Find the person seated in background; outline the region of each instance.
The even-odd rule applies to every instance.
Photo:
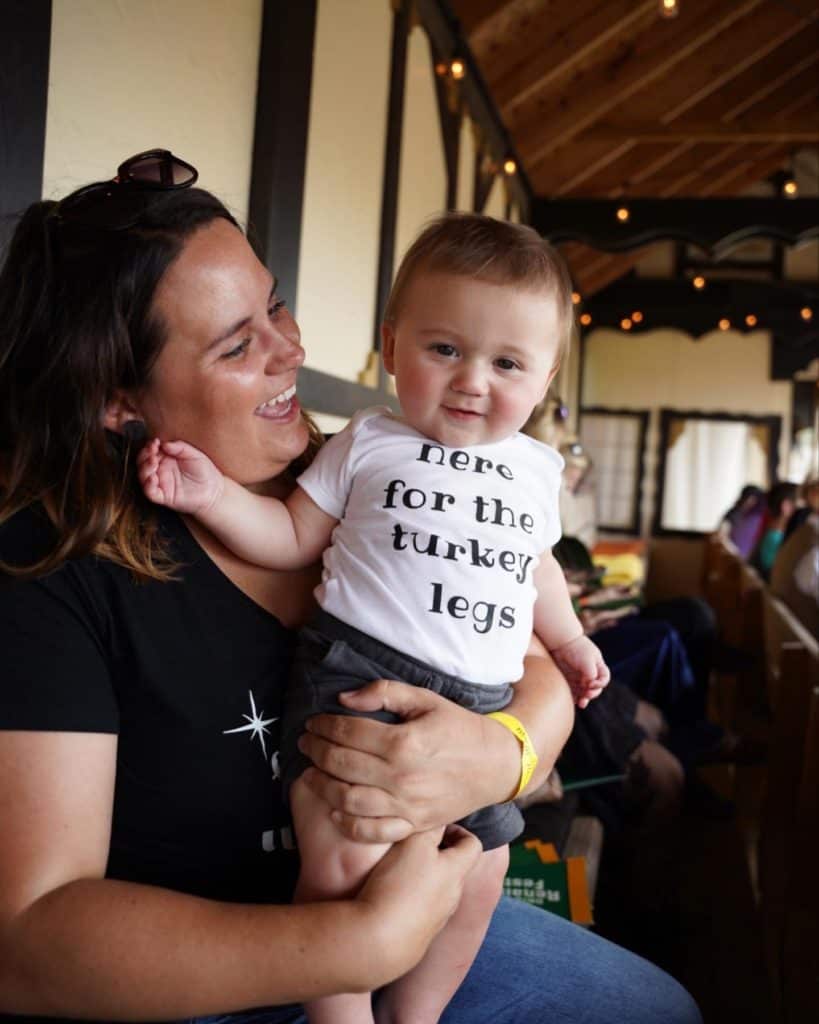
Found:
[[[801,523],[786,538],[779,549],[772,569],[770,585],[772,593],[783,601],[799,620],[809,631],[813,637],[819,639],[819,511],[806,505],[806,514]],[[813,494],[819,506],[819,485],[813,483]]]
[[[615,607],[580,606],[580,618],[592,639],[602,652],[613,676],[610,687],[631,689],[636,697],[658,709],[662,716],[662,725],[657,735],[686,769],[686,781],[690,791],[700,793],[701,788],[694,772],[697,766],[717,761],[756,762],[764,752],[760,745],[709,720],[706,705],[712,670],[735,671],[748,665],[748,655],[720,642],[715,614],[706,600],[691,596],[681,596],[647,604],[629,588],[610,588],[601,586],[600,573],[584,546],[576,538],[563,537],[554,550],[555,556],[563,566],[573,595],[622,592],[621,601],[609,601]]]
[[[783,542],[787,541],[791,534],[813,513],[819,513],[819,478],[814,478],[805,481],[802,485],[800,491],[801,502],[789,519],[785,528]]]
[[[757,545],[761,536],[766,516],[766,502],[764,490],[756,485],[749,484],[743,487],[735,503],[726,513],[720,525],[720,533],[728,538],[746,560],[750,557]]]
[[[768,580],[778,550],[783,540],[786,526],[797,507],[798,488],[796,484],[785,481],[773,485],[766,496],[767,506],[766,519],[760,539],[750,559],[751,563],[767,581]]]

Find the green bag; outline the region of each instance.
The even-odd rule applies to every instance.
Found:
[[[504,882],[504,894],[527,902],[579,924],[593,924],[593,919],[585,871],[585,860],[581,857],[560,858],[553,844],[535,839],[510,845],[510,863]]]

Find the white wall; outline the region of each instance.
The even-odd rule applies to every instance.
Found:
[[[408,42],[405,103],[399,178],[398,209],[395,242],[395,270],[404,253],[426,222],[445,208],[447,183],[446,166],[428,37],[421,27],[417,26],[411,31]]]
[[[201,185],[221,197],[241,222],[246,220],[251,167],[262,0],[237,0],[216,3],[199,0],[53,0],[43,196],[55,199],[83,184],[112,177],[119,163],[129,156],[153,147],[169,148],[199,168]]]
[[[296,311],[307,353],[307,365],[352,380],[363,369],[372,345],[388,93],[392,13],[387,0],[358,0],[353,4],[331,0],[322,0],[318,3]]]

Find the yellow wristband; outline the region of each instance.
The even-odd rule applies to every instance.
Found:
[[[526,787],[531,779],[538,762],[538,756],[527,732],[521,721],[512,715],[502,711],[488,713],[487,717],[494,719],[510,731],[519,741],[521,745],[521,773],[519,786],[512,799],[518,797]]]

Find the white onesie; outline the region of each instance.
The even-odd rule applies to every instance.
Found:
[[[559,540],[558,496],[563,459],[553,449],[522,434],[494,443],[455,449],[431,441],[381,407],[358,412],[344,430],[329,440],[298,483],[326,513],[340,520],[324,555],[323,579],[315,594],[324,611],[385,643],[448,674],[482,685],[499,685],[520,678],[531,633],[535,592],[532,577],[540,555]]]

